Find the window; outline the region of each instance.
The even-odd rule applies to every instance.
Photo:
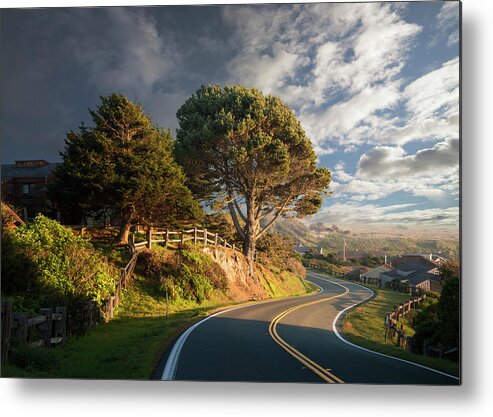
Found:
[[[14,184],[10,183],[8,185],[8,194],[14,194]]]
[[[36,184],[28,183],[24,184],[23,185],[23,194],[32,194],[36,192]]]

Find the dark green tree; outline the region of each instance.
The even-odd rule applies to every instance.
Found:
[[[177,113],[179,124],[175,149],[178,162],[183,166],[190,180],[190,187],[199,197],[217,208],[228,207],[237,232],[243,243],[243,252],[249,260],[250,274],[253,274],[256,242],[272,225],[280,217],[296,216],[301,217],[317,212],[328,189],[331,177],[330,171],[324,168],[317,169],[316,158],[312,145],[292,111],[275,96],[263,95],[260,91],[239,86],[217,86],[203,86],[184,103]]]
[[[69,132],[65,141],[65,149],[61,154],[63,161],[55,170],[55,179],[50,188],[51,197],[63,210],[85,214],[107,212],[117,215],[120,219],[119,243],[124,244],[128,242],[128,233],[132,224],[141,223],[149,225],[160,224],[179,218],[188,218],[200,215],[201,211],[200,207],[185,184],[186,178],[180,166],[175,163],[172,151],[173,141],[169,130],[164,130],[154,125],[149,116],[145,114],[141,106],[133,103],[124,96],[114,93],[107,97],[101,97],[101,104],[96,111],[90,111],[95,127],[89,128],[82,125],[78,132]]]

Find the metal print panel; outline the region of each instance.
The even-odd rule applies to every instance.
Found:
[[[325,3],[27,9],[1,10],[2,262],[2,377],[323,383],[460,385],[460,291],[460,2]]]

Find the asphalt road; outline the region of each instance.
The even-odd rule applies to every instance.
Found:
[[[372,294],[370,290],[353,283],[309,272],[309,279],[324,290],[315,295],[267,302],[225,311],[200,322],[179,338],[168,357],[162,379],[168,380],[217,381],[286,382],[331,383],[413,384],[459,385],[458,379],[418,366],[358,348],[346,342],[339,337],[333,325],[339,313],[350,306],[368,299]]]

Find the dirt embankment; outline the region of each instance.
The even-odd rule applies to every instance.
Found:
[[[274,272],[266,266],[257,263],[255,267],[256,271],[255,278],[249,275],[247,259],[240,253],[226,248],[205,247],[201,250],[213,259],[212,260],[225,271],[228,281],[228,287],[226,295],[233,300],[241,302],[243,301],[263,299],[273,297],[287,296],[301,294],[307,291],[307,287],[298,271],[291,270],[279,271]]]

